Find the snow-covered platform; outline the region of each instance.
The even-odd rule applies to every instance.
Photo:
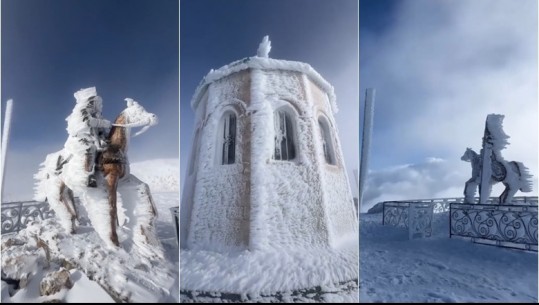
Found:
[[[469,241],[449,238],[449,216],[446,212],[435,214],[433,220],[433,234],[431,238],[414,240],[408,240],[408,232],[392,226],[382,226],[382,213],[360,215],[360,292],[359,297],[362,302],[538,302],[538,268],[537,253],[470,243]]]
[[[216,252],[204,251],[181,250],[180,275],[181,279],[181,302],[227,302],[234,301],[238,302],[289,301],[358,302],[358,289],[357,282],[358,241],[356,237],[345,240],[336,249],[289,249],[271,252],[251,251],[224,254]]]
[[[18,284],[26,286],[14,291],[2,280],[2,302],[41,302],[55,300],[66,302],[110,302],[114,301],[133,302],[177,302],[179,297],[178,250],[176,243],[176,234],[169,208],[178,205],[177,192],[153,194],[159,214],[156,224],[158,236],[165,250],[164,259],[148,258],[130,246],[125,232],[120,233],[120,239],[123,243],[121,249],[110,249],[104,246],[102,241],[91,226],[80,226],[74,235],[68,234],[54,218],[32,223],[25,229],[16,234],[2,235],[2,270],[7,278],[21,280]],[[73,287],[47,296],[40,296],[39,287],[48,273],[61,269],[62,267],[70,271]]]

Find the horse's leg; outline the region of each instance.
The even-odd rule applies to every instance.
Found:
[[[514,185],[508,184],[510,183],[503,182],[506,188],[500,197],[500,203],[503,204],[511,204],[512,201],[514,196],[518,190],[518,188]]]
[[[77,210],[77,209],[73,192],[70,188],[67,188],[66,191],[67,200],[69,201],[71,208],[72,206],[74,216],[76,220],[79,220],[79,216],[80,216]]]
[[[467,181],[465,185],[464,194],[465,197],[464,200],[465,203],[474,203],[474,198],[478,184],[476,181],[476,179],[472,177],[472,178]]]
[[[117,236],[115,230],[113,232],[111,223],[115,222],[110,219],[114,216],[111,212],[109,199],[108,184],[101,174],[96,176],[97,180],[97,188],[86,188],[86,192],[82,193],[84,204],[86,208],[87,214],[96,232],[106,245],[108,247],[114,249],[118,247],[119,243],[115,242],[113,236]]]
[[[50,206],[54,211],[59,222],[66,231],[70,233],[74,233],[74,229],[73,214],[65,200],[64,193],[66,186],[62,180],[56,176],[53,176],[49,182],[47,193],[47,200]]]
[[[163,258],[163,250],[156,233],[154,221],[157,217],[157,212],[148,185],[137,178],[133,175],[131,175],[122,181],[118,189],[122,197],[124,206],[127,210],[130,220],[128,225],[131,229],[133,242],[141,251],[144,255],[148,257],[156,255]]]
[[[70,233],[74,234],[75,232],[77,216],[76,210],[75,208],[73,195],[71,190],[67,187],[65,183],[61,182],[60,189],[60,202],[64,205],[65,209],[69,212],[70,215],[71,227]]]
[[[111,173],[106,176],[108,195],[109,206],[110,222],[110,227],[111,229],[110,238],[114,245],[119,246],[119,243],[117,233],[117,189],[118,177],[116,173]]]

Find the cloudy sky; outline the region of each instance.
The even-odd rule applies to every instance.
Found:
[[[516,194],[537,196],[538,154],[538,85],[537,57],[538,33],[537,0],[512,1],[508,0],[435,0],[360,0],[360,92],[372,86],[377,89],[370,163],[370,176],[365,190],[363,212],[378,201],[462,196],[464,184],[471,174],[471,164],[459,160],[466,148],[471,147],[479,153],[486,116],[491,113],[505,114],[504,130],[510,137],[510,144],[502,153],[505,159],[524,162],[534,176],[534,193]],[[503,187],[500,183],[491,194],[498,197]]]
[[[1,100],[4,107],[7,99],[14,98],[14,106],[10,141],[7,155],[4,200],[32,199],[33,176],[47,154],[61,149],[67,137],[65,118],[70,114],[75,104],[73,93],[81,88],[96,86],[98,93],[103,99],[103,116],[112,121],[126,106],[124,98],[129,97],[139,101],[148,111],[156,114],[160,120],[159,124],[139,137],[132,139],[129,154],[131,161],[139,161],[158,158],[178,158],[179,134],[178,128],[179,98],[178,80],[179,10],[178,0],[76,0],[2,0],[1,5]]]
[[[212,69],[216,69],[236,60],[255,55],[259,44],[265,35],[269,35],[272,46],[269,56],[273,58],[300,61],[309,64],[334,86],[340,111],[336,115],[346,165],[349,170],[349,177],[353,186],[352,169],[357,168],[359,151],[357,143],[359,126],[358,121],[359,104],[358,71],[358,0],[329,1],[325,0],[231,0],[223,1],[199,0],[199,1],[180,1],[180,66],[181,98],[180,102],[181,126],[180,154],[181,176],[185,172],[192,143],[194,122],[194,113],[190,106],[190,102],[196,87],[204,76]]]

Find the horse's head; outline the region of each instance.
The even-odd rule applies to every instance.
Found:
[[[136,136],[145,132],[148,128],[157,124],[158,123],[158,119],[156,115],[152,113],[147,112],[139,103],[130,98],[126,98],[127,104],[127,108],[123,110],[122,115],[125,123],[120,125],[127,128],[144,127],[134,135]]]
[[[470,162],[474,159],[472,158],[477,155],[471,148],[467,148],[465,152],[461,158],[462,161]]]

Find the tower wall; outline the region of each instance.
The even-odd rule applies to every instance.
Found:
[[[266,140],[271,141],[270,150],[266,152],[262,167],[266,182],[263,186],[267,197],[259,205],[264,205],[264,215],[260,218],[264,223],[267,234],[267,246],[271,248],[280,248],[320,246],[328,243],[327,225],[322,204],[322,193],[323,187],[317,167],[316,157],[313,142],[312,104],[307,100],[303,74],[296,72],[277,70],[263,70],[261,76],[265,78],[264,92],[265,102],[271,109],[270,115],[264,118],[269,122],[270,129]],[[272,160],[274,145],[274,111],[282,106],[293,109],[296,141],[296,156],[294,160],[286,161]]]
[[[187,247],[218,251],[233,248],[256,250],[290,248],[327,247],[333,245],[338,238],[347,234],[357,232],[357,221],[354,215],[353,201],[348,182],[333,115],[333,110],[327,92],[314,83],[306,73],[278,68],[264,69],[257,66],[232,72],[207,82],[207,92],[194,102],[200,134],[196,155],[190,162],[195,162],[194,173],[189,175],[185,184],[182,205],[182,219],[187,218],[186,224],[182,224],[182,238],[187,239]],[[292,160],[281,161],[273,158],[275,147],[275,113],[276,109],[285,109],[292,115],[295,139],[296,157]],[[218,140],[222,115],[231,109],[237,114],[237,122],[235,164],[220,165],[218,155],[221,149]],[[328,165],[325,160],[318,117],[321,113],[328,119],[336,165]],[[237,69],[232,64],[228,69]]]
[[[246,115],[246,108],[249,102],[249,94],[250,81],[248,71],[242,71],[212,83],[208,88],[208,99],[199,103],[197,107],[205,109],[204,116],[199,118],[203,126],[201,136],[198,161],[196,172],[196,184],[193,196],[193,207],[191,215],[191,223],[189,227],[189,247],[217,251],[229,248],[246,248],[249,240],[249,222],[250,206],[248,201],[249,195],[249,176],[243,173],[249,168],[249,131],[249,119]],[[219,154],[220,150],[217,140],[219,127],[223,114],[228,111],[232,111],[236,114],[237,130],[236,139],[235,164],[220,164]]]
[[[330,104],[328,99],[328,95],[323,91],[313,82],[307,79],[307,84],[308,96],[312,101],[316,109],[315,119],[318,120],[318,116],[323,115],[326,117],[330,126],[332,143],[336,160],[334,165],[325,162],[320,141],[318,141],[317,146],[318,157],[323,188],[323,195],[324,207],[327,217],[331,244],[337,244],[340,238],[345,237],[358,232],[358,226],[357,219],[354,215],[353,199],[345,166],[344,165],[344,159],[338,135],[339,133]],[[320,135],[320,127],[317,123],[313,134]]]

